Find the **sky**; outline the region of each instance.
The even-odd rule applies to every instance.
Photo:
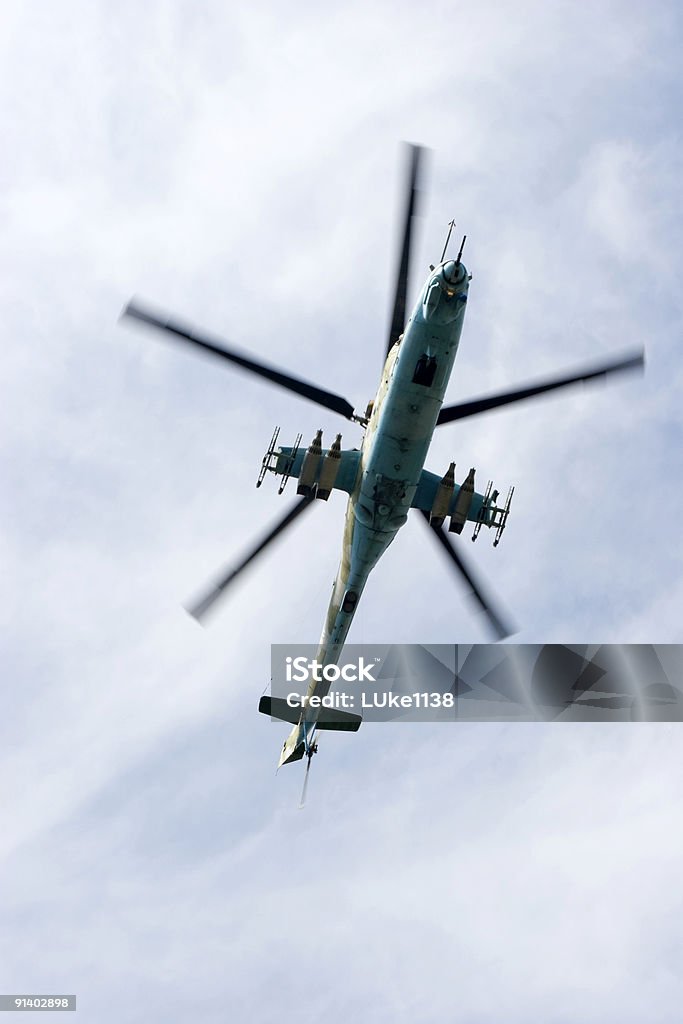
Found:
[[[645,346],[646,372],[440,428],[426,466],[441,474],[451,461],[516,492],[508,527],[497,550],[484,535],[466,552],[516,624],[520,643],[682,643],[681,322],[681,11],[675,2],[545,2],[280,4],[44,2],[4,3],[0,12],[1,300],[4,336],[0,397],[2,714],[0,718],[0,991],[77,993],[79,1019],[87,1022],[328,1020],[508,1022],[675,1022],[682,999],[682,749],[678,724],[381,724],[322,740],[304,812],[297,810],[302,766],[274,771],[286,729],[256,713],[268,681],[271,643],[316,643],[341,549],[343,494],[314,509],[256,566],[202,630],[181,606],[284,511],[293,494],[253,485],[275,424],[283,440],[342,429],[346,447],[358,446],[360,430],[327,412],[117,321],[133,294],[366,406],[377,386],[389,314],[403,176],[401,140],[430,148],[411,284],[413,302],[455,216],[473,277],[463,335],[448,395],[451,402]],[[486,627],[419,522],[406,525],[369,581],[349,640],[359,643],[486,643]]]

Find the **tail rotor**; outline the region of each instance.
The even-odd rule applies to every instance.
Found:
[[[304,779],[299,807],[300,810],[304,809],[307,792],[311,762],[313,756],[318,750],[318,744],[316,740],[314,742],[306,744],[306,751],[305,755],[307,759],[306,770],[305,768]]]

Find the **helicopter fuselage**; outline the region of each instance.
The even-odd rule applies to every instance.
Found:
[[[406,521],[422,472],[458,350],[470,278],[463,264],[452,260],[442,264],[431,273],[401,337],[389,351],[362,443],[357,480],[348,502],[344,528],[342,554],[315,659],[321,667],[337,663],[369,574]],[[313,741],[317,711],[308,706],[283,745],[280,765],[300,759]],[[330,689],[329,681],[312,681],[306,696],[324,696]]]

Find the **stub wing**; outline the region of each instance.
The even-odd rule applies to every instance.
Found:
[[[333,473],[326,473],[325,488],[328,492],[333,489],[343,491],[349,494],[353,491],[359,471],[361,453],[358,449],[335,453]],[[277,475],[299,479],[308,452],[302,448],[280,447],[274,455],[271,470]],[[328,458],[329,449],[321,449],[319,458],[312,475],[311,484],[317,483],[318,488],[323,481],[322,477],[332,459]]]
[[[449,532],[460,534],[466,522],[471,520],[475,525],[472,540],[476,539],[483,525],[495,530],[494,547],[498,544],[507,522],[514,488],[508,490],[506,501],[502,506],[497,504],[499,492],[493,488],[493,483],[489,480],[485,493],[481,494],[474,490],[475,469],[471,469],[461,484],[455,483],[455,464],[451,463],[448,472],[442,477],[423,469],[411,506],[426,514],[431,525],[440,527],[446,518],[450,518]]]
[[[423,469],[411,507],[427,512],[431,512],[435,504],[443,478],[434,473]],[[467,515],[467,519],[474,522],[478,521],[481,512],[484,507],[485,496],[474,490]],[[458,484],[454,484],[453,489],[445,515],[447,517],[454,513],[461,488]]]

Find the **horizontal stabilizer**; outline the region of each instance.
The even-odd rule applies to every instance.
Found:
[[[363,717],[333,708],[324,707],[317,710],[317,717],[315,721],[318,729],[333,731],[358,731]],[[292,706],[284,699],[265,695],[260,698],[258,711],[273,718],[296,725],[300,721],[301,713],[301,708],[297,706]]]
[[[358,715],[332,708],[322,708],[316,722],[318,730],[341,731],[357,731],[362,723],[362,717]]]

